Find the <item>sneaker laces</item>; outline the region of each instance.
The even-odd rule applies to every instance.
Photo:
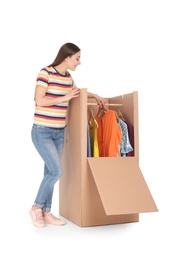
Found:
[[[40,210],[39,211],[35,211],[36,219],[37,220],[43,220],[42,213]]]
[[[52,214],[50,213],[48,213],[47,216],[48,216],[55,220],[60,220]]]

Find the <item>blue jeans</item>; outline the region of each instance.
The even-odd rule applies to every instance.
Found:
[[[44,162],[44,175],[39,188],[37,195],[35,199],[34,205],[40,208],[44,211],[50,212],[52,203],[53,192],[55,183],[58,181],[62,174],[62,165],[61,161],[64,145],[64,129],[52,128],[37,125],[33,124],[31,134],[33,143],[38,152],[42,158]]]

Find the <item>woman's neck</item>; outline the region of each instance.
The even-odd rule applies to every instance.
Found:
[[[65,66],[62,65],[64,64],[60,64],[56,66],[53,67],[61,74],[64,75],[66,75],[67,70]]]

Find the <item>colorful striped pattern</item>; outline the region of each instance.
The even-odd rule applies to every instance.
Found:
[[[67,75],[61,75],[55,68],[51,67],[44,67],[39,73],[36,82],[36,87],[40,87],[45,88],[46,92],[45,96],[46,96],[50,98],[60,97],[65,95],[75,87],[75,85],[71,76],[67,71]],[[35,108],[34,120],[34,124],[50,127],[58,128],[62,128],[66,126],[66,117],[68,105],[69,102],[64,102],[56,105],[40,107],[36,105]]]

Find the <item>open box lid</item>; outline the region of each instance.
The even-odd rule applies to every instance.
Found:
[[[88,156],[88,162],[99,194],[105,211],[106,215],[113,215],[128,214],[150,212],[154,212],[158,210],[150,192],[142,174],[137,162],[136,158],[130,157],[121,157],[115,158],[111,157],[89,158]]]

